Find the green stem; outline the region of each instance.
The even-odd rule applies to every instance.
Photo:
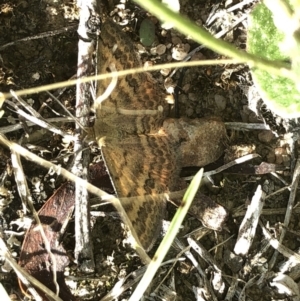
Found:
[[[171,246],[189,209],[192,202],[199,188],[203,174],[203,168],[201,168],[199,172],[195,175],[188,188],[184,196],[180,206],[177,211],[163,240],[157,250],[154,256],[148,266],[147,269],[140,282],[131,296],[129,301],[136,301],[140,300],[147,288],[150,284],[158,269]]]
[[[296,78],[291,69],[289,64],[267,60],[237,49],[232,45],[222,40],[214,38],[212,35],[202,28],[198,26],[187,18],[171,10],[157,0],[133,0],[138,4],[164,22],[169,22],[173,24],[175,28],[183,34],[187,35],[197,42],[223,55],[234,58],[246,63],[251,67],[257,67],[278,76],[284,76],[292,79]]]

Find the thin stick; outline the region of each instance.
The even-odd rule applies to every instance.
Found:
[[[203,175],[203,177],[208,177],[214,175],[223,171],[237,164],[240,164],[257,157],[259,157],[259,155],[257,154],[249,154],[234,160],[224,165],[223,165],[216,169],[211,171],[205,172]],[[185,180],[192,180],[193,176],[189,177],[184,177]]]
[[[272,237],[272,236],[261,221],[259,221],[259,224],[261,227],[264,235],[268,240],[270,244],[273,248],[284,256],[292,260],[293,260],[294,263],[300,264],[300,255],[293,251],[289,249],[283,245],[276,239]]]
[[[295,166],[291,187],[286,213],[282,230],[279,239],[279,243],[283,243],[282,242],[285,236],[287,227],[288,227],[291,217],[293,208],[298,186],[300,174],[300,159],[298,159]],[[269,270],[270,268],[271,270],[274,265],[278,255],[278,252],[274,252],[273,256],[269,262]]]
[[[40,117],[38,118],[27,113],[20,109],[19,108],[16,104],[9,100],[4,101],[9,105],[16,110],[16,113],[20,115],[26,119],[37,125],[61,136],[72,141],[76,140],[75,139],[75,137],[71,135],[69,135],[65,133],[58,128],[48,123],[42,118]],[[11,92],[16,95],[13,97],[19,97],[15,93],[11,91]]]
[[[86,273],[90,273],[94,272],[95,268],[92,243],[90,232],[89,195],[86,187],[79,185],[75,185],[75,246],[74,255],[80,270]],[[87,1],[78,1],[77,4],[80,10],[80,17],[78,31],[80,38],[78,44],[78,61],[77,78],[85,77],[92,74],[94,70],[92,62],[92,55],[94,51],[94,46],[95,42],[87,36],[86,28],[91,12],[95,10],[96,4],[94,0]],[[89,148],[84,148],[84,140],[86,134],[81,127],[76,124],[76,136],[81,137],[74,142],[74,150],[75,156],[72,171],[75,175],[85,180],[88,180],[88,168],[90,160],[90,152]],[[76,86],[76,116],[83,127],[89,127],[90,99],[91,82],[83,83],[78,82]]]
[[[16,131],[22,128],[22,125],[19,123],[17,123],[12,125],[1,127],[0,126],[0,131],[3,135],[4,134],[11,132]],[[53,123],[58,122],[65,123],[70,122],[72,123],[76,121],[70,117],[53,117],[55,118],[51,118],[45,119],[46,122],[50,124]],[[27,126],[30,127],[36,125],[35,123],[29,121],[28,123],[27,121]]]

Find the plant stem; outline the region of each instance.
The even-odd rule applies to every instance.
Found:
[[[187,18],[171,10],[161,3],[156,0],[133,0],[138,4],[164,22],[169,22],[173,24],[175,28],[183,34],[187,35],[197,42],[219,53],[246,63],[252,68],[257,67],[278,76],[284,76],[292,79],[296,78],[291,69],[290,65],[285,63],[275,61],[271,61],[255,56],[244,51],[239,50],[229,43],[219,39],[214,38],[213,36],[204,29],[198,26],[193,22]]]

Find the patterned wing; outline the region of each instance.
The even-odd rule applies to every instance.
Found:
[[[102,152],[108,169],[118,195],[121,199],[122,204],[128,215],[142,244],[146,250],[150,249],[155,241],[160,231],[162,220],[164,216],[166,199],[164,194],[168,192],[168,188],[176,172],[176,168],[173,161],[174,156],[167,140],[166,136],[151,136],[141,135],[139,136],[131,136],[120,141],[109,137],[105,138],[105,146],[102,146]],[[122,197],[131,198],[122,200]]]
[[[103,157],[116,191],[145,249],[150,249],[160,231],[165,205],[165,198],[162,194],[167,193],[175,173],[174,157],[166,137],[157,133],[165,117],[168,107],[163,93],[150,75],[146,73],[140,73],[118,78],[116,86],[108,98],[104,100],[101,104],[96,101],[96,119],[94,128],[97,141],[102,150]],[[105,73],[114,70],[130,69],[141,66],[132,42],[124,32],[114,23],[108,21],[103,24],[101,34],[101,40],[99,44],[99,60],[98,73]],[[98,84],[97,96],[102,95],[112,80],[108,79]],[[103,136],[106,140],[103,146]],[[121,198],[131,198],[126,200]]]
[[[160,87],[153,79],[149,73],[138,73],[118,78],[117,85],[108,98],[96,107],[96,114],[99,122],[104,123],[106,127],[112,127],[130,134],[141,133],[139,134],[155,133],[162,124],[168,110],[168,106],[165,100],[165,96]],[[98,74],[110,72],[110,70],[122,70],[131,69],[142,66],[130,38],[114,23],[108,21],[103,24],[101,31],[101,41],[99,42],[98,61]],[[106,80],[99,82],[98,87],[97,96],[102,95],[111,81],[111,78]]]

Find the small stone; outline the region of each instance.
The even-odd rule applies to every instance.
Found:
[[[166,45],[167,49],[171,49],[172,47],[172,43],[169,43]]]
[[[242,257],[237,255],[229,250],[225,250],[224,255],[224,261],[234,273],[238,273],[243,266],[243,259]]]
[[[138,53],[142,54],[147,52],[145,48],[142,44],[137,44],[137,47]]]
[[[169,54],[168,53],[166,61],[169,62],[173,61],[172,60],[172,56]]]
[[[195,23],[199,26],[203,26],[203,21],[200,19],[196,20]]]
[[[270,150],[267,156],[267,162],[270,163],[275,163],[276,159],[276,157],[274,151],[275,150],[271,150],[271,152]]]
[[[156,51],[158,55],[161,55],[165,53],[166,51],[166,46],[164,44],[160,44],[156,47]]]
[[[168,76],[171,70],[170,68],[163,68],[165,69],[161,69],[160,73],[164,76],[166,76],[164,77]]]
[[[214,97],[216,107],[217,107],[219,111],[221,111],[225,110],[226,106],[226,100],[224,96],[216,94]]]
[[[187,95],[183,94],[180,94],[179,97],[179,103],[184,104],[188,103],[188,99]]]
[[[157,47],[152,47],[150,50],[150,54],[154,56],[157,55]]]
[[[281,147],[277,147],[276,149],[275,147],[275,156],[276,158],[275,163],[279,165],[282,164],[283,164],[284,160],[283,157],[287,155],[286,151],[287,150]]]
[[[164,29],[162,29],[161,34],[162,37],[166,37],[168,33],[168,31]]]
[[[252,154],[256,152],[256,146],[253,144],[238,144],[236,145],[228,146],[225,152],[224,161],[225,164],[230,162],[247,155],[250,154]]]
[[[189,117],[193,115],[194,110],[192,108],[188,108],[186,111],[186,115]]]
[[[176,46],[172,48],[172,58],[179,61],[184,59],[187,55],[190,49],[190,45],[188,44],[177,44]]]
[[[172,37],[172,41],[173,45],[175,45],[182,44],[182,40],[177,36],[173,36],[175,37]]]
[[[188,96],[189,100],[193,101],[197,101],[198,99],[198,95],[195,93],[189,93]]]
[[[171,105],[174,105],[175,101],[174,99],[174,95],[173,94],[169,94],[165,96],[167,97],[165,98],[167,103]]]
[[[164,86],[167,91],[167,93],[171,94],[174,93],[174,90],[176,86],[176,83],[174,83],[173,79],[169,77],[167,77],[164,82]]]
[[[40,79],[40,74],[37,72],[33,74],[32,77],[33,80],[36,81]]]
[[[154,65],[152,61],[146,61],[144,64],[145,69],[146,68]]]
[[[268,143],[272,141],[275,137],[275,136],[272,131],[268,130],[263,130],[265,131],[261,131],[258,135],[258,139],[262,142],[264,143]]]
[[[191,86],[191,85],[192,84],[189,83],[185,84],[182,88],[182,90],[186,93],[190,90]]]
[[[203,110],[202,106],[200,104],[198,105],[197,105],[195,110],[196,112],[196,114],[201,114],[201,113]]]
[[[191,57],[191,61],[205,60],[206,58],[207,57],[200,52],[198,52],[196,53]]]

